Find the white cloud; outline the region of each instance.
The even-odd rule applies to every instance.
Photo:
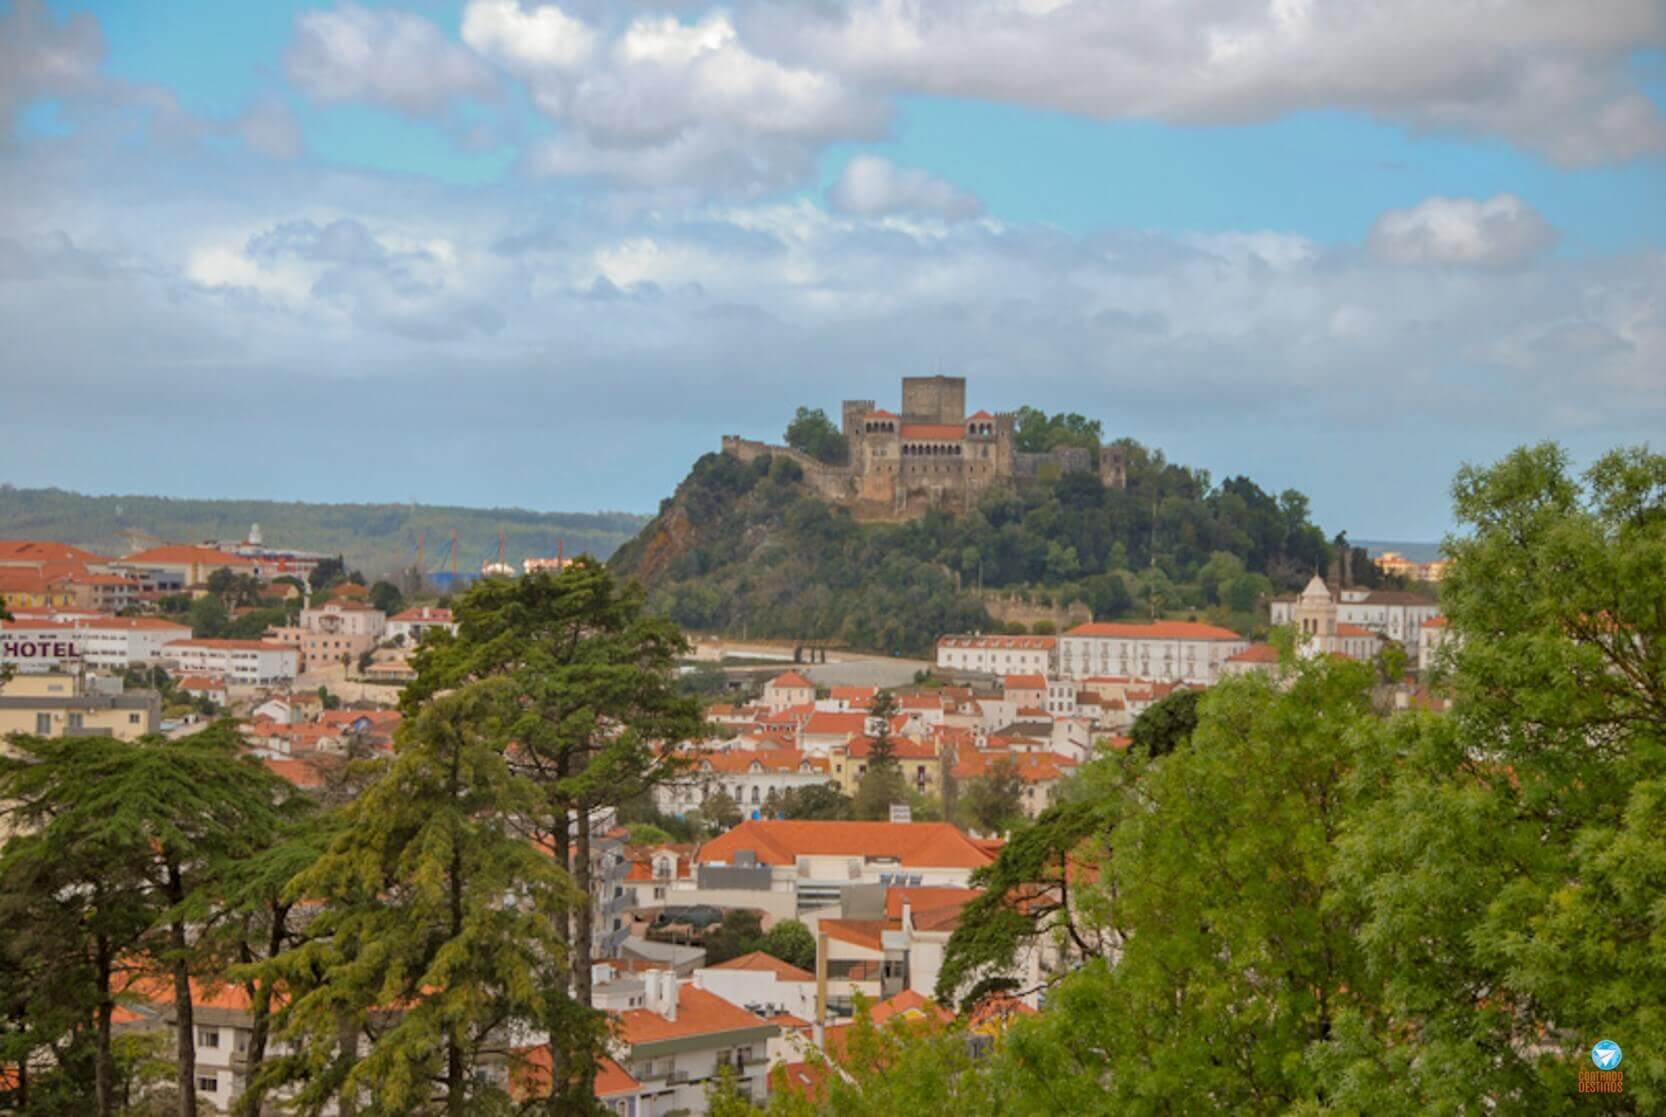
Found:
[[[421,17],[393,10],[371,10],[349,3],[331,11],[310,11],[298,17],[295,40],[285,58],[286,71],[293,82],[319,102],[364,101],[416,114],[441,111],[460,95],[490,97],[497,91],[491,72],[477,56]]]
[[[98,68],[103,54],[103,39],[97,19],[84,11],[57,22],[41,0],[14,0],[7,11],[0,15],[0,127],[7,125],[12,109],[36,96],[88,92],[99,86]]]
[[[462,40],[479,53],[497,58],[513,73],[535,76],[546,70],[567,71],[576,70],[590,59],[596,46],[597,33],[582,21],[571,17],[553,4],[526,8],[517,0],[476,0],[465,9],[462,25]]]
[[[828,193],[829,202],[838,212],[868,217],[902,213],[925,213],[951,220],[961,220],[981,215],[983,206],[975,196],[960,190],[947,181],[919,169],[899,167],[885,158],[869,154],[859,154],[850,160]]]
[[[917,91],[1011,102],[1111,119],[1147,118],[1190,123],[1238,123],[1312,108],[1352,109],[1417,127],[1497,135],[1567,163],[1587,163],[1666,150],[1666,122],[1626,68],[1633,53],[1666,44],[1666,7],[1653,0],[1609,0],[1599,6],[1528,0],[1287,0],[1251,5],[1238,0],[1126,0],[1116,3],[1016,3],[1011,0],[856,0],[826,5],[753,4],[744,27],[773,52],[891,92]]]
[[[1430,197],[1411,209],[1386,211],[1375,221],[1368,242],[1373,255],[1390,263],[1404,265],[1447,265],[1495,268],[1525,265],[1553,248],[1558,234],[1536,211],[1515,195],[1501,194],[1484,201],[1467,198]]]
[[[831,140],[875,137],[889,118],[886,103],[814,68],[785,65],[749,50],[727,14],[717,10],[690,24],[669,16],[640,16],[611,36],[549,4],[530,8],[505,0],[473,0],[463,15],[464,39],[527,83],[538,107],[561,127],[558,133],[534,152],[531,163],[546,173],[600,178],[628,186],[698,195],[706,190],[748,197],[794,185],[810,176],[816,153]]]

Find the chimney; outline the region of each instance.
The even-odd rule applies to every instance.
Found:
[[[905,892],[902,899],[900,920],[902,930],[909,932],[913,931],[912,918],[911,902]]]
[[[647,1007],[671,1022],[677,1019],[678,983],[676,972],[667,968],[645,971],[644,978]]]

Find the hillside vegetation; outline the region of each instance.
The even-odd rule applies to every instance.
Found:
[[[136,531],[165,541],[184,542],[244,537],[252,523],[260,523],[267,544],[342,555],[349,567],[377,577],[412,567],[420,534],[427,529],[425,566],[439,570],[453,529],[459,533],[459,570],[476,572],[484,559],[496,557],[499,530],[506,534],[506,557],[517,564],[523,557],[554,555],[562,539],[569,555],[586,552],[604,559],[640,529],[648,517],[626,513],[577,514],[399,504],[327,504],[246,500],[199,500],[144,496],[89,496],[57,489],[24,489],[0,485],[0,537],[54,539],[116,556],[131,549],[127,532]]]
[[[1169,463],[1161,453],[1127,440],[1128,488],[1109,490],[1091,473],[1046,476],[1013,491],[990,494],[965,516],[938,513],[901,525],[864,525],[810,491],[793,461],[765,458],[749,464],[715,453],[702,457],[652,522],[614,557],[613,566],[649,586],[652,604],[690,628],[758,637],[799,637],[897,653],[924,653],[939,632],[995,629],[977,590],[1011,593],[1041,604],[1084,603],[1097,619],[1194,616],[1248,631],[1255,626],[1258,604],[1266,594],[1298,587],[1317,570],[1328,570],[1346,539],[1329,540],[1309,519],[1307,498],[1292,490],[1273,496],[1242,476],[1214,484],[1207,472]],[[1381,578],[1360,550],[1353,551],[1352,574],[1363,585]]]

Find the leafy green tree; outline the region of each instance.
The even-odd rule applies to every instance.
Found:
[[[759,913],[745,909],[734,909],[726,912],[720,924],[706,933],[704,940],[707,965],[715,965],[760,949],[764,940]]]
[[[507,753],[519,707],[512,680],[499,678],[469,684],[428,701],[399,731],[396,756],[386,773],[342,809],[341,823],[324,855],[296,878],[286,894],[324,899],[303,941],[267,964],[293,997],[277,1014],[278,1033],[294,1051],[269,1063],[272,1081],[297,1082],[296,1104],[313,1113],[338,1099],[367,1093],[378,1113],[468,1114],[509,1101],[502,1088],[480,1072],[508,1032],[550,1029],[560,1015],[568,945],[557,929],[575,900],[565,869],[522,836],[522,818],[541,804],[541,789],[515,772]],[[341,1051],[340,1023],[344,1016],[366,1021],[372,1040],[361,1058]]]
[[[1010,757],[1000,757],[991,764],[986,772],[966,782],[959,792],[958,805],[961,819],[970,828],[986,834],[997,834],[1011,828],[1024,819],[1023,800],[1023,782],[1015,762]]]
[[[340,555],[324,559],[317,563],[309,575],[309,583],[314,592],[326,589],[346,578],[346,568],[344,560]]]
[[[187,614],[187,620],[191,627],[193,636],[200,639],[220,638],[226,630],[229,620],[229,615],[224,604],[218,596],[208,594],[197,598],[191,602]]]
[[[836,784],[826,783],[791,789],[777,796],[772,792],[773,799],[765,803],[765,813],[791,820],[850,820],[853,816],[851,798],[841,792]]]
[[[48,887],[54,873],[99,877],[80,885],[86,920],[97,928],[92,937],[92,990],[99,1034],[96,1067],[99,1113],[108,1113],[113,1103],[113,1062],[109,1033],[119,946],[130,961],[140,956],[147,968],[170,979],[176,1025],[175,1060],[181,1117],[196,1114],[195,1047],[191,978],[204,955],[190,931],[213,905],[215,889],[227,866],[257,853],[279,829],[278,803],[289,787],[258,763],[241,756],[241,742],[233,725],[221,723],[185,739],[144,738],[136,741],[16,738],[0,772],[0,797],[23,803],[18,816],[33,832],[7,845],[6,860],[22,887]],[[96,868],[79,862],[88,853],[100,858]]]
[[[656,752],[651,743],[696,737],[702,725],[698,702],[680,693],[675,669],[688,644],[673,622],[645,611],[642,591],[633,584],[620,585],[603,565],[583,556],[557,573],[537,572],[520,579],[484,579],[451,603],[459,634],[438,633],[425,642],[412,660],[419,675],[403,691],[402,703],[409,713],[437,694],[475,679],[507,678],[519,714],[505,730],[518,744],[510,760],[515,773],[541,789],[541,808],[527,820],[536,837],[550,846],[557,863],[571,868],[577,895],[587,897],[592,891],[591,829],[597,807],[630,803],[675,769],[675,762]],[[594,1051],[571,1043],[555,1045],[553,1078],[567,1102],[590,1097],[595,1068]],[[576,1000],[571,1027],[576,1034],[596,1034],[588,964],[572,966],[570,977]],[[593,939],[593,906],[582,902],[570,913],[572,928],[568,957],[588,960]]]
[[[1064,446],[1076,446],[1096,452],[1099,448],[1103,433],[1102,423],[1074,413],[1061,413],[1050,416],[1043,411],[1026,406],[1018,410],[1015,417],[1015,446],[1019,451],[1042,453]]]
[[[741,822],[743,817],[741,808],[726,791],[719,789],[707,795],[699,810],[701,817],[712,827],[719,832],[729,829]]]
[[[1148,756],[1161,756],[1172,752],[1189,741],[1198,724],[1198,711],[1202,692],[1188,689],[1174,692],[1145,710],[1136,718],[1129,732],[1133,746],[1142,749]]]
[[[370,604],[375,608],[390,616],[402,611],[404,607],[404,595],[398,585],[384,580],[378,580],[370,586],[368,597]]]
[[[1579,477],[1571,473],[1564,450],[1542,445],[1516,451],[1494,466],[1463,468],[1454,485],[1456,513],[1469,534],[1446,541],[1453,560],[1441,590],[1450,636],[1439,672],[1455,702],[1451,716],[1406,718],[1380,737],[1359,773],[1381,796],[1347,829],[1339,875],[1362,913],[1361,941],[1374,968],[1390,977],[1381,1009],[1355,1018],[1325,1053],[1332,1079],[1345,1085],[1335,1103],[1392,1114],[1466,1105],[1483,1096],[1514,1112],[1573,1110],[1575,1074],[1597,1038],[1613,1038],[1625,1049],[1625,1105],[1644,1113],[1666,1106],[1666,1067],[1659,1041],[1666,1016],[1666,904],[1666,648],[1666,457],[1641,450],[1611,452]]]
[[[828,464],[843,464],[848,461],[849,451],[847,440],[823,410],[800,406],[785,432],[786,445]]]
[[[774,957],[808,971],[813,971],[816,963],[816,941],[806,925],[794,918],[777,921],[763,937],[759,948]]]

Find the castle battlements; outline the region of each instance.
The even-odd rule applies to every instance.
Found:
[[[1066,446],[1041,455],[1016,450],[1013,413],[980,411],[968,416],[965,411],[966,380],[957,376],[903,377],[900,412],[879,408],[874,400],[846,400],[841,407],[842,431],[849,447],[848,465],[829,465],[790,448],[729,435],[722,437],[722,452],[749,462],[763,456],[787,456],[803,468],[806,481],[828,500],[851,506],[863,519],[905,519],[922,514],[931,507],[967,510],[988,490],[1040,475],[1045,470],[1097,472],[1104,484],[1121,489],[1125,483],[1125,463],[1120,448],[1102,447],[1096,462],[1090,449]]]

